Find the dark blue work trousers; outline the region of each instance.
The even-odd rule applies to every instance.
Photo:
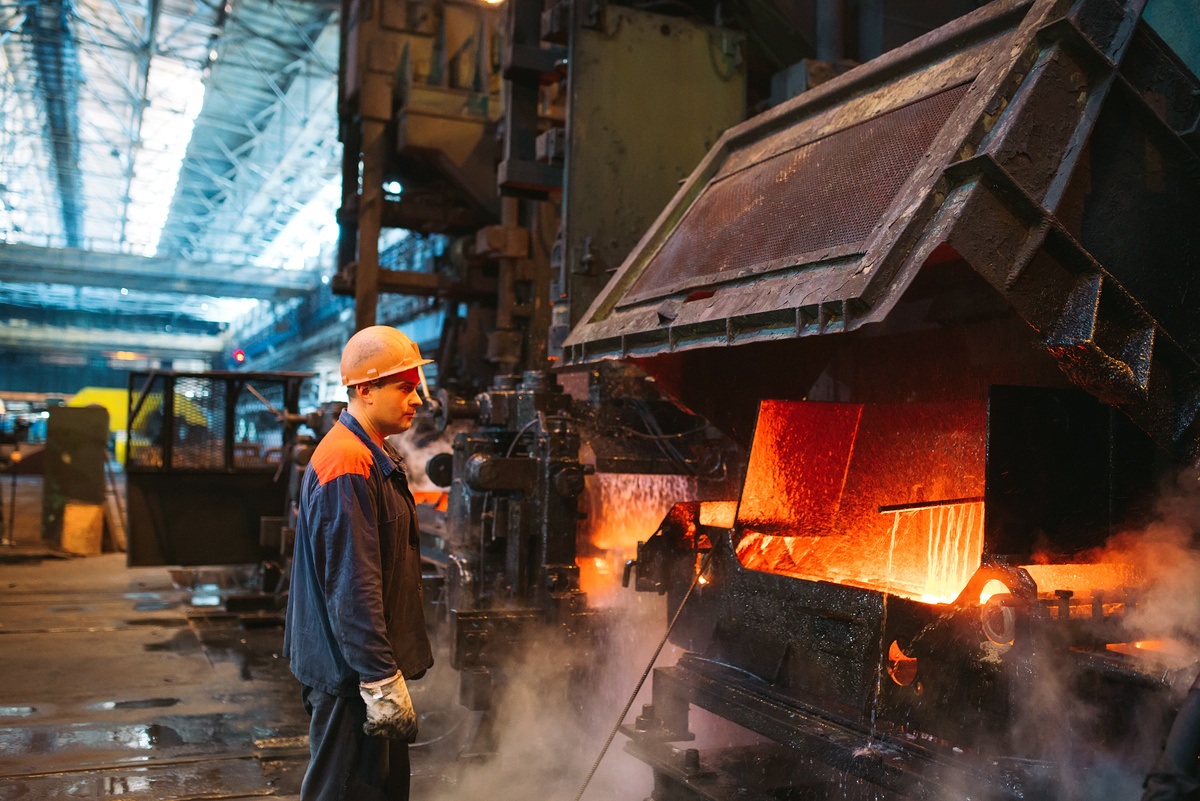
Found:
[[[311,718],[309,737],[310,761],[301,786],[301,801],[407,801],[409,797],[410,765],[407,743],[364,734],[363,727],[366,717],[366,706],[360,697],[347,698],[331,695],[314,688],[302,686],[302,701]]]

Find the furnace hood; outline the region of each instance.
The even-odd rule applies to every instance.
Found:
[[[1193,460],[1200,452],[1200,367],[1200,219],[1200,82],[1140,17],[1144,2],[999,0],[726,132],[688,179],[573,330],[564,347],[563,364],[574,365],[839,334],[884,321],[925,265],[960,259],[1010,306],[1072,381],[1125,411],[1163,446]]]

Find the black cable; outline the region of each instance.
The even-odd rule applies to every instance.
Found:
[[[516,433],[505,454],[505,458],[509,458],[514,450],[518,441],[526,431],[539,422],[539,418],[536,417],[527,423]]]
[[[707,568],[712,556],[711,549],[705,556],[656,649],[617,720],[605,743],[573,801],[580,801],[619,730],[621,725],[642,688],[680,616],[697,583]]]

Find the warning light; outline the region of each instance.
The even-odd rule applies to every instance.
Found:
[[[234,361],[240,364],[244,362],[246,358],[244,351],[241,349],[236,349],[233,353],[233,357]]]

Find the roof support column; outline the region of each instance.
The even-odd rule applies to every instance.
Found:
[[[363,177],[358,222],[358,252],[355,282],[355,329],[359,330],[376,324],[378,296],[379,266],[378,242],[381,228],[381,217],[383,202],[383,167],[387,144],[384,122],[366,117],[362,123],[363,136],[362,153]]]

